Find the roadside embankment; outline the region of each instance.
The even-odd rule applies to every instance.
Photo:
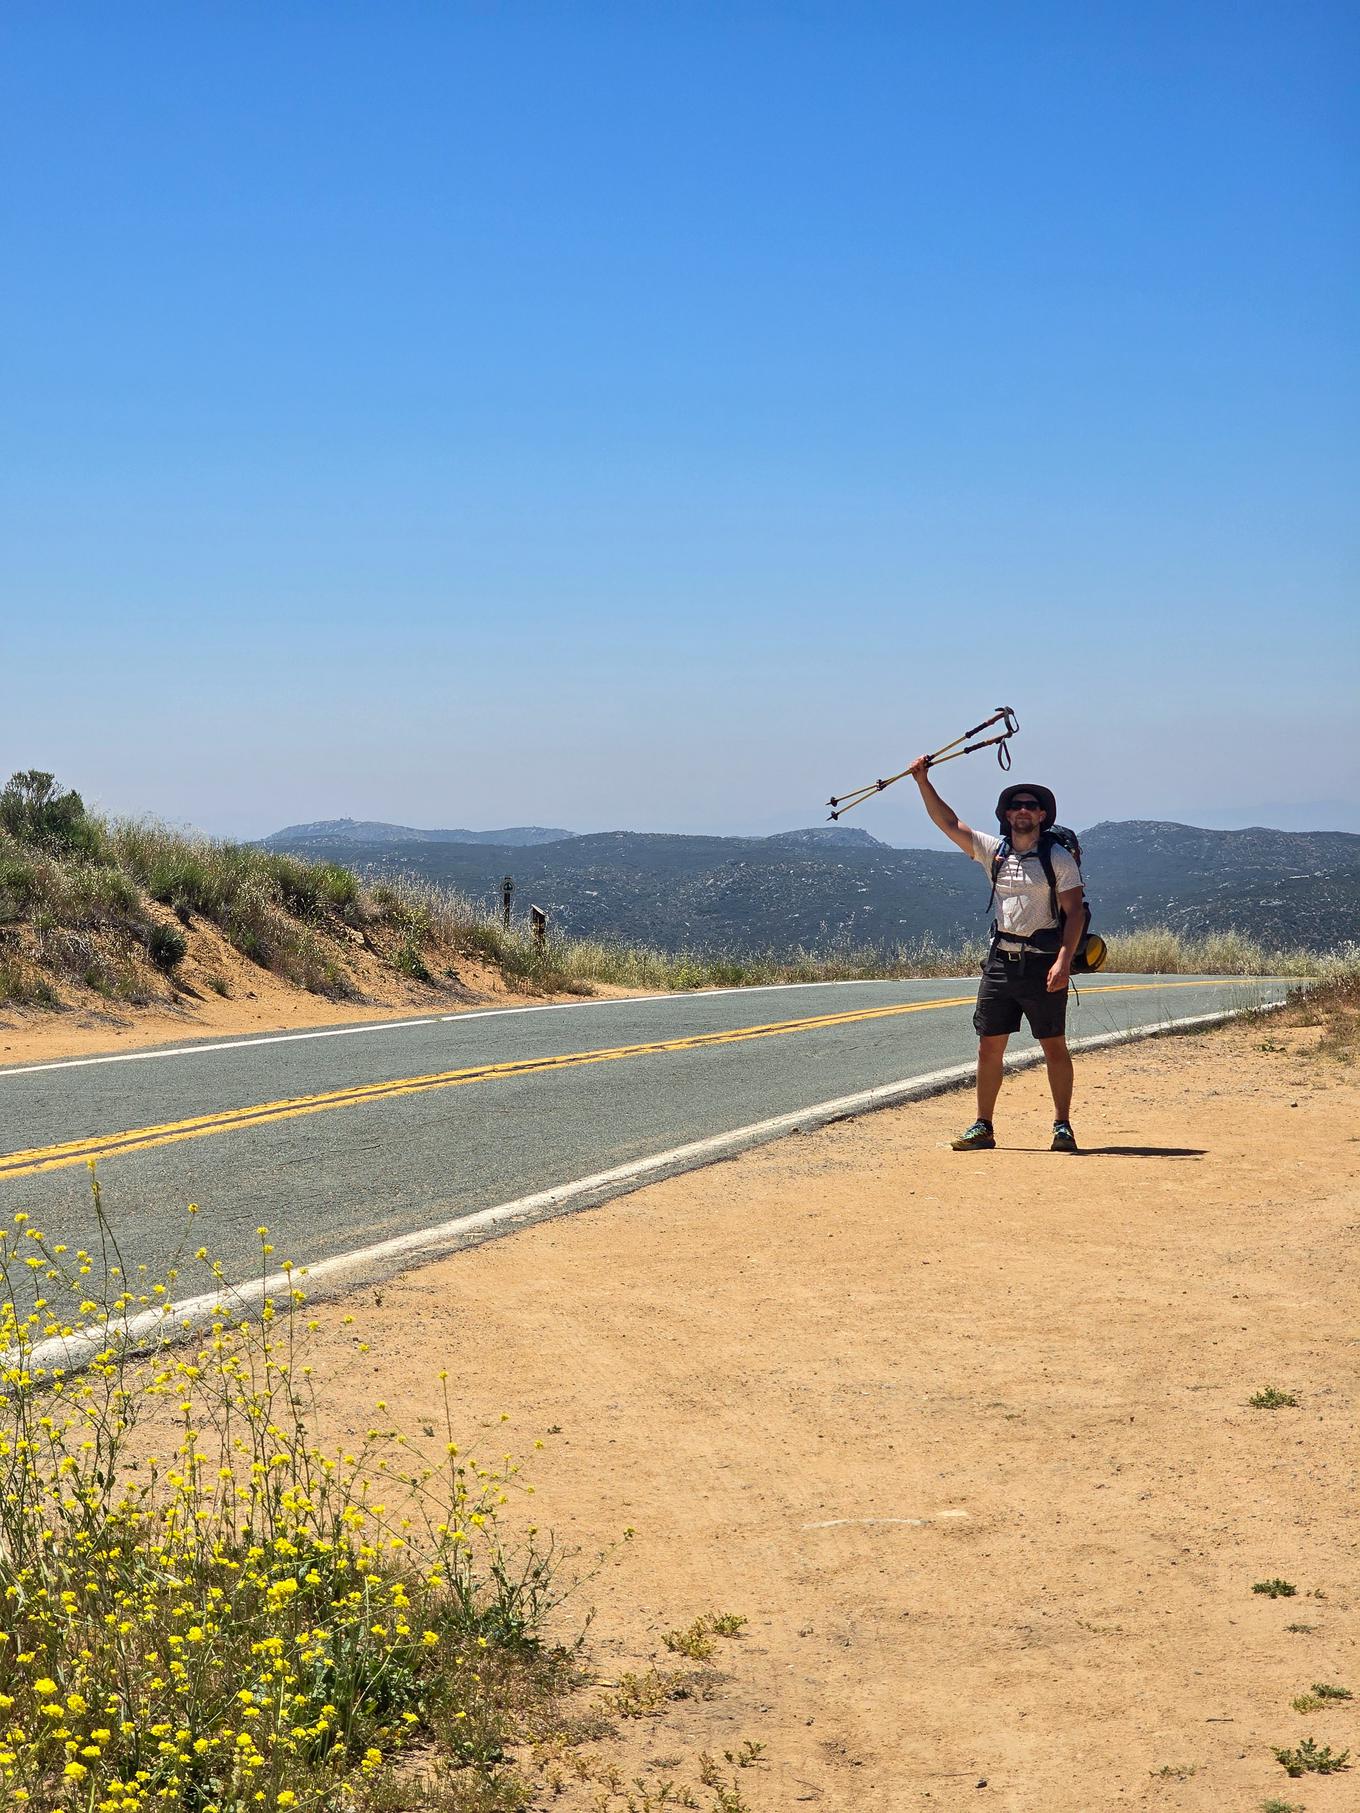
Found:
[[[14,774],[0,793],[0,1063],[42,1061],[212,1036],[237,1036],[453,1009],[513,997],[547,999],[606,992],[563,971],[551,950],[522,928],[507,928],[472,904],[400,877],[365,879],[336,863],[304,860],[256,846],[218,842],[147,820],[109,820],[86,811],[79,794],[59,790],[52,775],[34,770]]]
[[[1353,1263],[1360,1210],[1360,1081],[1353,1064],[1317,1055],[1326,1028],[1285,1024],[1289,1011],[1268,1021],[1100,1053],[1078,1066],[1079,1158],[1049,1154],[1043,1076],[1029,1071],[1006,1084],[994,1153],[955,1155],[946,1146],[971,1105],[956,1094],[824,1129],[427,1267],[346,1302],[317,1306],[312,1357],[335,1436],[362,1430],[379,1396],[396,1420],[419,1425],[439,1366],[451,1367],[458,1416],[477,1443],[508,1413],[504,1444],[529,1457],[533,1521],[588,1557],[635,1529],[563,1618],[597,1607],[586,1654],[601,1682],[636,1678],[626,1714],[605,1686],[581,1694],[613,1711],[525,1763],[546,1805],[620,1813],[670,1778],[702,1805],[881,1810],[997,1805],[1012,1813],[1084,1813],[1116,1805],[1214,1813],[1275,1797],[1331,1813],[1353,1804],[1354,1771],[1291,1781],[1271,1752],[1303,1741],[1360,1754],[1355,1701],[1307,1698],[1316,1682],[1360,1692]],[[664,1639],[720,1612],[748,1620],[698,1671]],[[720,1803],[701,1784],[706,1754],[742,1799]],[[1296,1588],[1280,1598],[1252,1590],[1270,1580]]]

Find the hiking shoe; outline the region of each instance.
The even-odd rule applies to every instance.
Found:
[[[996,1142],[991,1124],[980,1119],[974,1122],[967,1130],[951,1142],[953,1151],[965,1151],[979,1149],[995,1149]]]
[[[1057,1152],[1077,1153],[1079,1150],[1071,1124],[1066,1121],[1058,1121],[1054,1123],[1051,1150]]]

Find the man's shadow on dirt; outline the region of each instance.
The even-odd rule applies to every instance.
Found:
[[[1207,1149],[1154,1146],[1105,1145],[1098,1147],[1083,1146],[1075,1153],[1069,1153],[1064,1156],[1085,1157],[1106,1155],[1180,1159],[1195,1158],[1207,1155]],[[998,1150],[1018,1153],[1028,1151],[1041,1151],[1047,1154],[1049,1149],[1045,1147],[1025,1148],[1010,1148],[999,1146]]]
[[[1152,1146],[1130,1146],[1109,1145],[1098,1147],[1081,1147],[1076,1156],[1112,1155],[1160,1158],[1196,1158],[1207,1155],[1207,1149]]]

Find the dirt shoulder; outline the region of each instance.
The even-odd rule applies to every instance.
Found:
[[[690,1673],[686,1694],[585,1747],[592,1781],[551,1764],[540,1804],[624,1813],[635,1781],[689,1783],[696,1805],[873,1810],[994,1806],[1015,1813],[1092,1813],[1103,1808],[1249,1809],[1272,1795],[1322,1813],[1353,1806],[1358,1771],[1291,1782],[1270,1752],[1306,1736],[1360,1754],[1360,1609],[1356,1598],[1355,1249],[1360,1223],[1360,1079],[1309,1054],[1316,1032],[1238,1028],[1134,1046],[1080,1061],[1077,1124],[1087,1151],[1076,1159],[1048,1154],[1043,1080],[1029,1072],[1006,1085],[996,1153],[956,1155],[945,1146],[970,1104],[948,1096],[786,1141],[435,1265],[318,1313],[316,1363],[335,1430],[362,1428],[377,1397],[408,1427],[430,1420],[437,1367],[450,1366],[471,1445],[522,1453],[537,1493],[520,1511],[588,1557],[635,1529],[577,1601],[597,1607],[586,1654],[604,1682],[651,1667]],[[749,1620],[703,1667],[666,1650],[663,1634],[719,1611]],[[1315,1680],[1351,1687],[1359,1698],[1302,1717],[1289,1707]],[[723,1803],[697,1784],[704,1752],[741,1798]],[[1254,1410],[1246,1399],[1269,1384],[1298,1395],[1298,1408]],[[1292,1599],[1256,1595],[1252,1584],[1279,1576],[1298,1586]],[[751,1767],[738,1767],[744,1741],[764,1747]]]

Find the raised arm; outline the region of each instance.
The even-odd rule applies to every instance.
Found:
[[[922,754],[906,770],[916,781],[927,812],[933,823],[965,854],[973,857],[973,832],[941,798],[927,776],[929,757]]]

